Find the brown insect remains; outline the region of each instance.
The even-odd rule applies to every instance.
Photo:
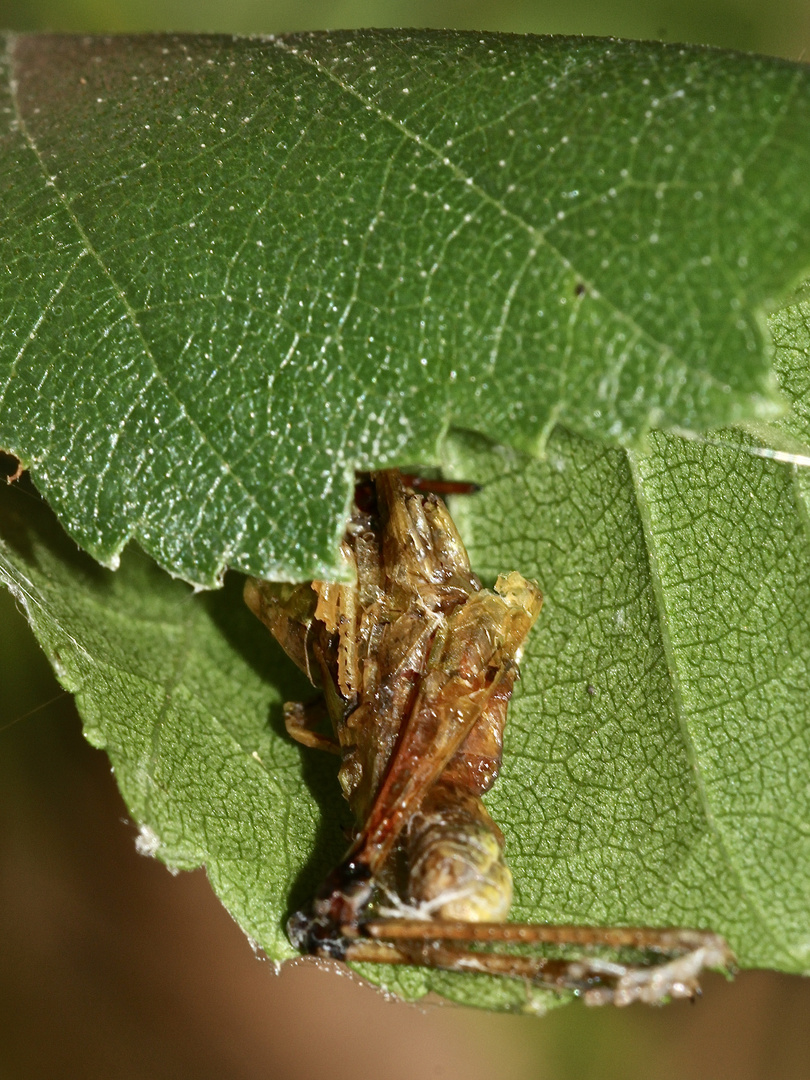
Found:
[[[710,932],[675,928],[589,927],[507,923],[513,882],[504,858],[504,837],[481,801],[498,776],[507,709],[524,643],[542,605],[541,591],[515,571],[498,578],[493,591],[481,588],[447,508],[437,496],[405,485],[398,471],[387,470],[358,485],[356,504],[341,550],[353,584],[317,582],[289,585],[249,579],[244,593],[248,604],[324,696],[316,708],[295,703],[284,706],[287,731],[301,743],[340,754],[339,781],[358,823],[358,833],[346,857],[328,877],[309,909],[297,912],[288,923],[289,938],[302,952],[342,960],[415,965],[501,975],[583,995],[588,1004],[650,1002],[696,995],[702,968],[728,966],[733,959],[723,939]],[[643,959],[627,964],[583,954],[574,959],[549,958],[514,947],[543,944],[588,950],[632,948]],[[324,707],[333,733],[321,732]]]

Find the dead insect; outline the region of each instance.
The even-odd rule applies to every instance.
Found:
[[[296,703],[285,705],[286,730],[301,743],[340,754],[339,780],[359,826],[354,844],[306,910],[295,913],[287,924],[291,942],[303,952],[343,960],[415,965],[496,974],[582,994],[591,1005],[695,996],[702,968],[728,966],[733,958],[723,939],[711,932],[674,928],[623,928],[513,924],[506,922],[512,899],[512,877],[504,859],[502,834],[480,799],[499,775],[506,714],[525,640],[542,607],[541,591],[515,571],[498,578],[494,591],[481,588],[447,508],[436,495],[405,486],[399,472],[388,469],[361,485],[341,551],[354,580],[352,584],[318,582],[290,585],[248,580],[245,600],[323,695],[333,734],[318,730],[323,710]],[[645,954],[641,962],[624,964],[595,957],[560,959],[499,949],[538,943],[633,949]]]

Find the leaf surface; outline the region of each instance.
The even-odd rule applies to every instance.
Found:
[[[520,839],[511,857],[518,884],[517,917],[597,922],[691,924],[712,927],[727,936],[742,965],[807,971],[810,922],[808,896],[810,737],[807,702],[810,672],[810,566],[805,509],[789,470],[733,451],[656,436],[646,456],[601,451],[573,438],[555,438],[548,465],[509,464],[506,480],[499,471],[475,515],[471,552],[492,569],[508,558],[538,575],[547,595],[544,617],[529,646],[520,700],[512,711],[505,755],[511,764],[491,801],[495,819],[510,818]]]
[[[702,446],[657,435],[644,458],[557,431],[542,463],[467,435],[451,441],[454,468],[483,482],[482,493],[453,507],[478,569],[487,577],[514,567],[539,580],[547,598],[541,618],[530,638],[507,730],[503,772],[487,803],[504,832],[516,886],[513,919],[704,926],[725,934],[742,964],[806,973],[810,966],[810,829],[810,727],[807,708],[810,659],[810,568],[805,509],[791,469],[728,447]],[[196,596],[132,550],[114,575],[75,551],[46,510],[33,514],[29,500],[13,488],[0,494],[4,544],[0,571],[25,608],[63,683],[76,693],[90,740],[107,749],[147,851],[176,867],[205,864],[213,886],[242,927],[273,958],[292,955],[282,926],[344,852],[349,813],[339,797],[334,758],[292,745],[282,731],[280,701],[311,698],[312,692],[241,603],[241,580],[230,575],[223,591]],[[526,1006],[523,984],[405,969],[393,972],[366,967],[363,973],[408,998],[433,990],[459,1001],[494,1008]]]
[[[763,312],[810,264],[810,71],[801,65],[698,48],[579,39],[369,31],[275,39],[10,37],[0,83],[6,125],[0,139],[0,179],[5,217],[0,264],[0,446],[19,455],[75,540],[109,566],[132,536],[174,575],[211,585],[227,565],[278,579],[332,574],[355,469],[397,463],[441,463],[449,428],[464,428],[527,451],[540,449],[554,424],[628,444],[651,425],[692,428],[775,417],[781,406],[770,371]]]

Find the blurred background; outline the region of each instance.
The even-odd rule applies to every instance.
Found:
[[[254,956],[244,936],[215,899],[202,872],[173,877],[159,864],[135,854],[135,835],[104,756],[84,742],[71,697],[61,692],[13,600],[0,590],[0,1080],[75,1078],[238,1080],[260,1077],[398,1080],[418,1076],[457,1080],[546,1078],[616,1080],[808,1080],[810,1076],[810,981],[759,972],[743,973],[733,984],[710,975],[698,1004],[679,1003],[663,1009],[589,1010],[574,1004],[543,1017],[496,1016],[438,1005],[416,1007],[390,1001],[353,977],[302,960],[278,973]],[[542,33],[594,34],[703,43],[802,59],[810,47],[810,0],[574,0],[474,2],[455,0],[228,0],[0,0],[0,26],[12,30],[103,31],[181,30],[256,33],[367,26],[430,26]]]
[[[520,33],[586,34],[701,43],[799,58],[810,44],[810,7],[807,0],[644,0],[477,0],[227,0],[78,0],[0,0],[0,27],[25,30],[84,31],[125,31],[178,30],[201,32],[262,33],[375,26],[423,27],[496,30]]]

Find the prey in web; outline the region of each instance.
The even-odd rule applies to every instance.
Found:
[[[695,996],[703,968],[728,967],[734,959],[722,937],[708,931],[679,928],[563,926],[509,923],[513,879],[504,857],[504,837],[481,799],[498,777],[507,712],[526,639],[542,607],[539,588],[516,571],[499,576],[493,590],[482,588],[446,506],[436,494],[388,469],[360,482],[342,550],[352,583],[311,582],[294,585],[247,580],[245,601],[323,695],[314,707],[291,702],[285,706],[286,729],[298,742],[340,755],[339,781],[357,822],[356,836],[346,856],[330,874],[308,908],[293,915],[287,927],[291,942],[304,953],[352,962],[416,965],[497,975],[580,995],[590,1004],[648,1002]],[[598,956],[603,950],[629,950],[633,958],[626,963]],[[574,947],[561,958],[539,952],[545,946]]]

